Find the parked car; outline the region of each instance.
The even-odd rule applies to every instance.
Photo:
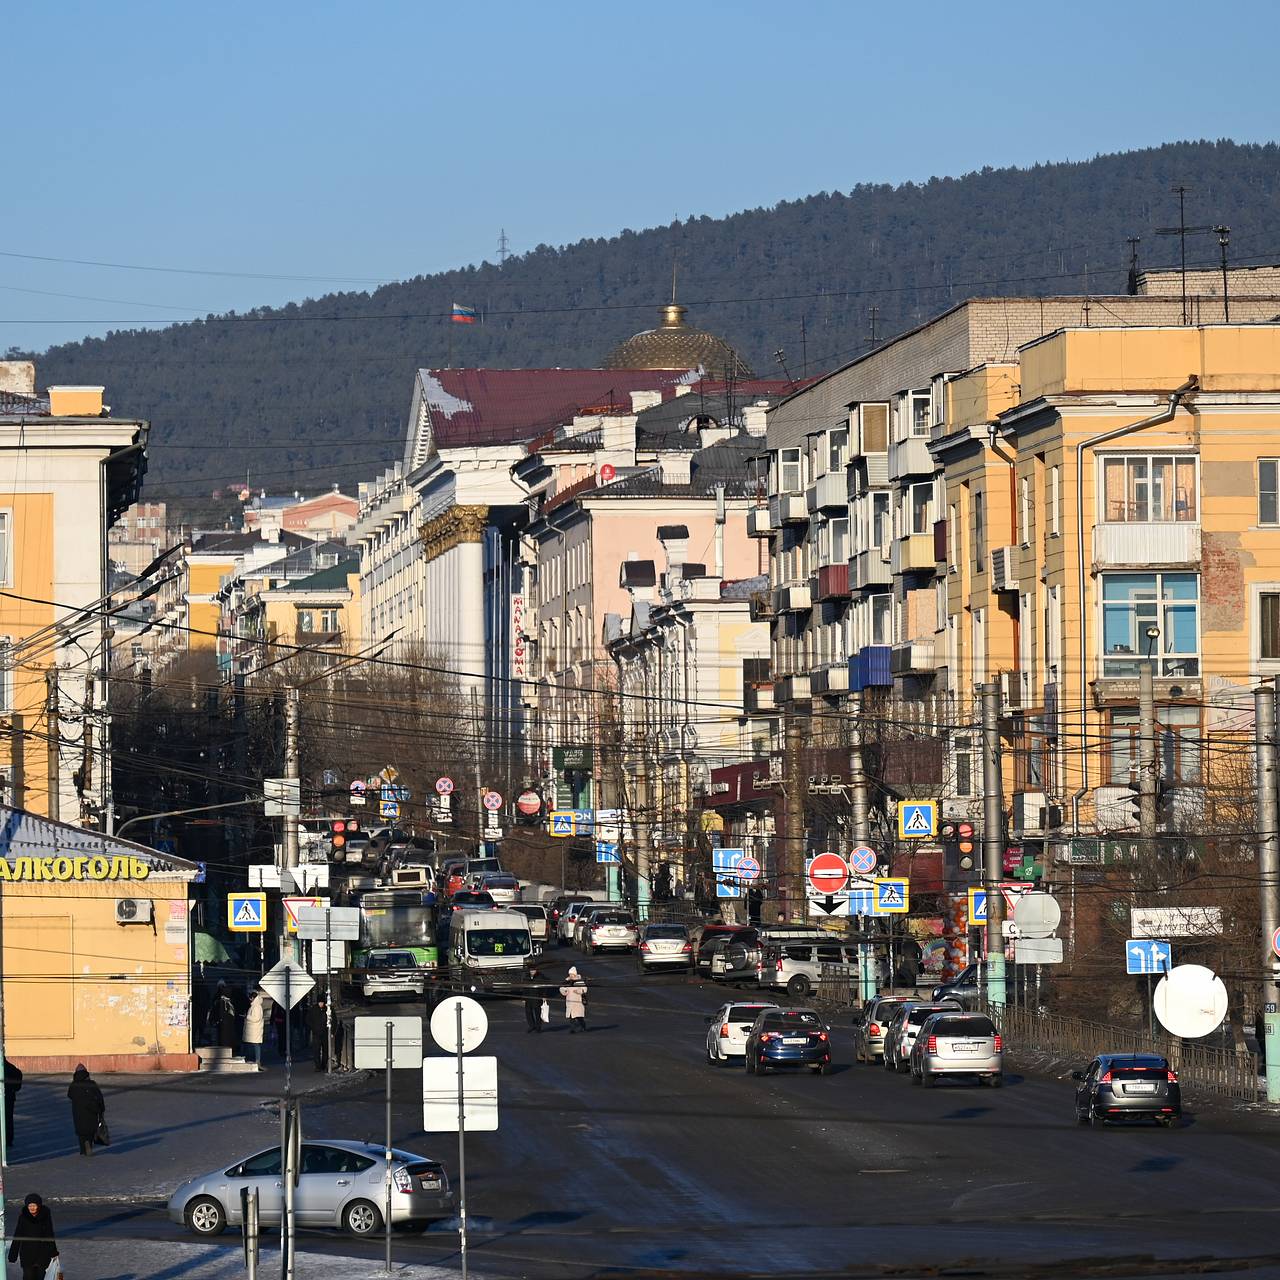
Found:
[[[1181,1118],[1181,1093],[1177,1075],[1165,1058],[1154,1054],[1102,1054],[1095,1058],[1085,1071],[1073,1071],[1072,1078],[1076,1081],[1075,1108],[1077,1123],[1100,1126],[1111,1122],[1132,1119],[1151,1119],[1168,1127],[1174,1127]]]
[[[915,998],[907,995],[878,995],[865,1004],[854,1022],[853,1036],[854,1042],[854,1057],[856,1062],[874,1064],[877,1058],[883,1058],[885,1034],[892,1015],[901,1004],[910,1002]]]
[[[559,938],[559,923],[564,913],[571,904],[591,901],[591,895],[586,893],[578,894],[561,894],[554,897],[548,905],[552,935]]]
[[[749,926],[709,923],[701,926],[695,938],[696,949],[695,954],[696,968],[701,971],[709,971],[714,953],[720,948],[737,938],[753,932]]]
[[[808,1008],[773,1008],[760,1013],[748,1033],[744,1047],[744,1065],[748,1074],[765,1074],[771,1069],[786,1067],[807,1067],[819,1074],[828,1074],[831,1060],[830,1031],[818,1013]]]
[[[586,909],[595,905],[592,901],[588,900],[572,901],[566,906],[560,915],[557,924],[557,940],[562,945],[572,945],[578,915]]]
[[[764,948],[768,943],[790,941],[829,942],[833,937],[832,933],[817,926],[774,924],[745,927],[730,936],[726,944],[712,950],[709,972],[714,981],[747,981],[757,984],[762,966]]]
[[[638,927],[634,916],[630,911],[614,910],[592,912],[583,934],[582,949],[585,954],[595,954],[604,950],[619,950],[630,952],[636,948],[638,941]]]
[[[929,1088],[939,1075],[971,1075],[993,1087],[1000,1087],[1003,1082],[1003,1044],[1001,1035],[988,1016],[974,1013],[934,1013],[922,1024],[910,1052],[909,1067],[913,1082]]]
[[[885,1033],[882,1058],[885,1069],[905,1073],[908,1069],[909,1054],[920,1028],[930,1015],[937,1012],[964,1012],[958,1001],[949,1000],[941,1002],[908,1001],[900,1005],[894,1013]]]
[[[571,944],[577,949],[586,953],[586,936],[595,916],[602,912],[627,910],[622,903],[604,903],[594,902],[589,904],[577,913],[575,918]]]
[[[828,934],[826,941],[815,940],[768,942],[764,947],[757,975],[760,987],[784,990],[794,998],[804,998],[816,989],[824,966],[837,966],[855,976],[858,971],[858,946]]]
[[[531,937],[536,947],[545,948],[549,945],[551,926],[550,914],[546,905],[517,903],[511,908],[528,918]]]
[[[640,972],[661,968],[680,968],[688,970],[693,967],[692,945],[687,927],[681,924],[665,923],[648,923],[640,932],[637,951],[637,962]]]
[[[977,1000],[981,994],[980,985],[980,970],[978,964],[970,964],[954,978],[934,987],[931,994],[931,999],[937,1001],[949,998],[955,999],[963,1003]]]
[[[420,964],[413,951],[407,948],[381,948],[366,951],[359,967],[352,971],[353,982],[366,1000],[381,998],[405,999],[424,996],[428,973]]]
[[[725,1004],[714,1014],[707,1018],[706,1050],[708,1062],[718,1066],[725,1065],[731,1059],[741,1057],[744,1053],[748,1036],[757,1018],[767,1010],[779,1008],[775,1003],[758,1001],[736,1002],[732,1001]]]
[[[387,1165],[384,1148],[367,1143],[328,1139],[301,1143],[300,1174],[293,1198],[298,1225],[342,1227],[356,1236],[371,1236],[382,1230]],[[263,1225],[278,1224],[283,1216],[281,1148],[278,1144],[231,1165],[183,1182],[168,1199],[168,1217],[198,1236],[212,1237],[241,1222],[241,1188],[258,1189],[259,1219]],[[391,1173],[394,1190],[391,1213],[393,1224],[424,1223],[452,1214],[453,1199],[444,1167],[436,1160],[392,1148]]]
[[[477,887],[481,891],[488,892],[496,903],[507,905],[521,902],[522,892],[518,879],[512,874],[505,872],[489,872],[483,874]]]

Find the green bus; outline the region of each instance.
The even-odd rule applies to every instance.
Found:
[[[434,894],[416,888],[367,890],[360,895],[358,905],[360,912],[360,937],[352,963],[353,967],[360,967],[366,952],[376,948],[401,948],[411,950],[420,966],[434,969],[438,965],[437,924]]]

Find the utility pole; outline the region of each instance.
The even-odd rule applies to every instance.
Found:
[[[779,897],[785,895],[787,919],[792,919],[804,896],[803,889],[805,842],[803,817],[804,811],[804,795],[801,776],[802,726],[800,718],[793,707],[789,706],[785,712],[784,795],[785,835],[779,872]]]
[[[481,727],[478,706],[478,692],[474,684],[470,690],[470,699],[474,738],[474,778],[475,800],[477,812],[477,854],[482,851],[483,844],[484,810],[482,802],[483,797],[480,754],[481,748]]]
[[[849,755],[850,793],[852,837],[856,845],[868,844],[870,839],[867,789],[863,754],[862,695],[859,690],[850,693],[847,701],[850,731]],[[864,940],[860,943],[858,955],[859,989],[860,998],[864,1003],[874,995],[875,975],[870,942]],[[850,935],[855,930],[852,915],[849,919]],[[859,928],[864,932],[868,927],[864,918]]]
[[[56,662],[46,670],[46,719],[47,741],[47,807],[48,817],[54,821],[60,820],[60,728],[59,673]]]
[[[1003,874],[1004,837],[1003,824],[1002,767],[998,720],[999,708],[999,686],[995,683],[983,683],[979,688],[982,715],[984,880],[987,902],[986,945],[986,997],[989,1004],[1002,1008],[1006,1002],[1006,980],[1003,929],[1003,898],[998,887]]]
[[[1154,697],[1154,661],[1149,655],[1141,665],[1139,673],[1139,751],[1138,768],[1139,830],[1143,854],[1149,859],[1155,851],[1157,830],[1157,766]]]
[[[1276,692],[1273,686],[1255,689],[1256,785],[1256,805],[1263,964],[1262,1000],[1264,1043],[1260,1048],[1265,1058],[1266,1097],[1269,1103],[1280,1102],[1280,1015],[1277,1011],[1280,1000],[1280,961],[1272,947],[1280,922],[1280,806],[1277,789]]]
[[[1229,287],[1228,254],[1230,228],[1224,225],[1219,225],[1212,228],[1213,232],[1217,234],[1220,248],[1223,291],[1224,323],[1230,323],[1229,302]]]
[[[285,731],[284,776],[287,780],[300,780],[300,690],[291,687],[287,690],[285,709]],[[283,866],[287,869],[295,869],[299,864],[299,817],[290,811],[287,803],[283,822]]]

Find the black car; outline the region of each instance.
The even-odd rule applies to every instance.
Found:
[[[1075,1110],[1078,1123],[1100,1126],[1110,1122],[1133,1119],[1150,1119],[1172,1128],[1181,1117],[1181,1095],[1177,1075],[1165,1058],[1155,1054],[1103,1054],[1095,1058],[1086,1070],[1073,1072],[1072,1077],[1076,1082]]]
[[[769,1008],[762,1011],[751,1028],[744,1047],[744,1066],[748,1074],[764,1074],[771,1069],[787,1067],[807,1067],[817,1074],[825,1075],[830,1071],[831,1057],[830,1031],[816,1011],[803,1008],[778,1009]]]
[[[975,1000],[981,995],[979,965],[971,964],[961,971],[956,977],[933,988],[931,998],[935,1001],[950,998],[965,1001]]]

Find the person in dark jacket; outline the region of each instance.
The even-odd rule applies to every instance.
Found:
[[[311,1035],[314,1067],[318,1071],[327,1070],[327,1025],[325,1000],[321,997],[313,1001],[307,1010],[306,1023]]]
[[[92,1079],[84,1065],[80,1064],[76,1069],[67,1095],[71,1102],[73,1123],[82,1156],[92,1156],[94,1139],[100,1123],[105,1118],[105,1101],[99,1087]]]
[[[214,1029],[218,1046],[234,1050],[237,1044],[240,1018],[224,981],[219,981],[213,1005],[209,1016]]]
[[[23,1072],[6,1058],[3,1058],[5,1123],[6,1147],[13,1148],[15,1137],[15,1121],[14,1116],[17,1092],[22,1088]]]
[[[536,968],[530,968],[528,976],[531,985],[527,987],[524,1005],[528,1033],[542,1033],[542,1006],[547,994],[541,984],[541,972]]]
[[[22,1280],[43,1280],[50,1263],[58,1254],[51,1212],[38,1194],[33,1193],[26,1196],[24,1208],[14,1225],[7,1260],[20,1263]]]

